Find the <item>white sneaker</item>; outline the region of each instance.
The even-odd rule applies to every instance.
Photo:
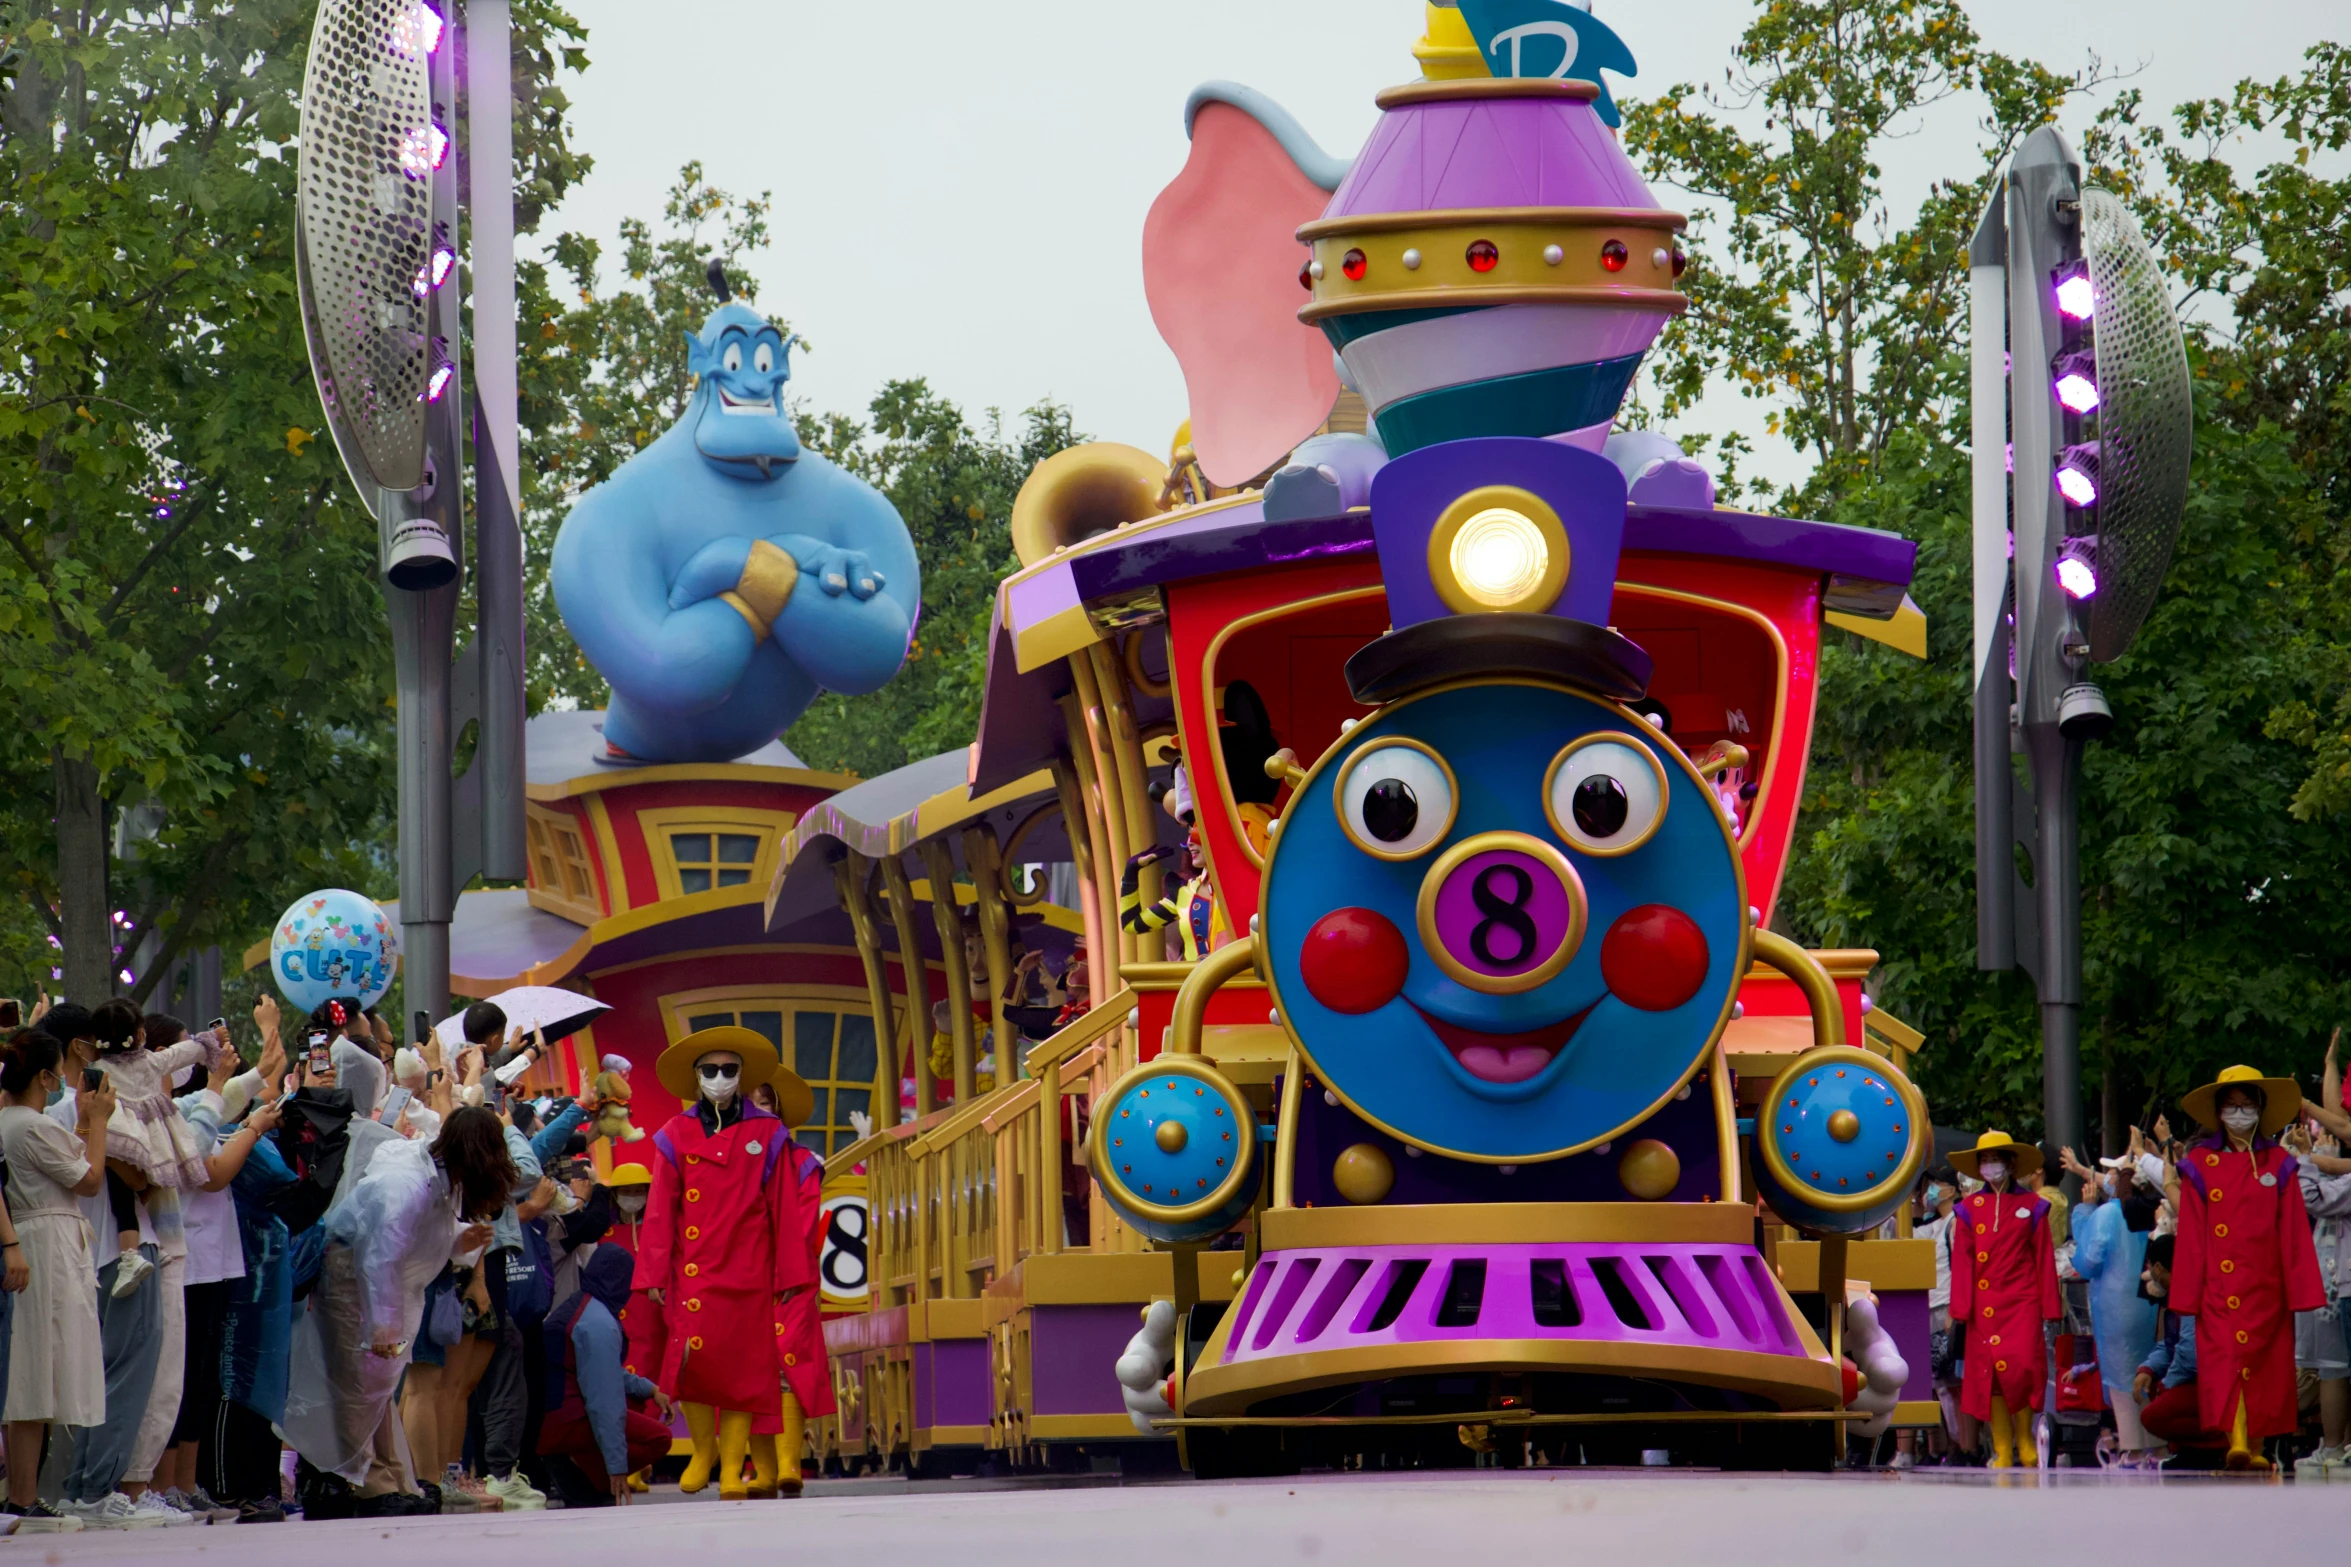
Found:
[[[155,1266],[137,1250],[121,1252],[116,1279],[110,1291],[112,1298],[126,1298],[135,1292],[146,1278],[155,1271]]]
[[[504,1479],[493,1477],[484,1482],[487,1494],[499,1498],[505,1511],[542,1510],[548,1505],[546,1495],[533,1487],[518,1468]]]
[[[172,1506],[162,1493],[151,1488],[142,1493],[133,1504],[134,1511],[142,1516],[155,1519],[160,1526],[169,1527],[191,1526],[199,1521],[195,1516]]]
[[[2298,1478],[2313,1480],[2331,1479],[2332,1472],[2346,1469],[2347,1450],[2343,1448],[2322,1447],[2317,1451],[2298,1460],[2294,1466]]]
[[[66,1500],[60,1503],[58,1509],[63,1516],[79,1519],[86,1529],[145,1529],[165,1526],[165,1520],[142,1511],[129,1497],[118,1491],[94,1502]]]

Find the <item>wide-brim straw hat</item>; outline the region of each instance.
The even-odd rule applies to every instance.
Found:
[[[656,1077],[665,1089],[689,1106],[699,1098],[696,1062],[707,1053],[728,1052],[738,1056],[743,1064],[737,1090],[746,1095],[758,1084],[770,1081],[783,1068],[778,1048],[764,1036],[746,1027],[727,1025],[691,1033],[663,1051],[656,1063]]]
[[[2012,1177],[2019,1178],[2043,1169],[2044,1159],[2039,1148],[2031,1144],[2019,1143],[2003,1131],[1991,1130],[1980,1135],[1974,1148],[1953,1151],[1948,1160],[1954,1170],[1971,1178],[1980,1179],[1980,1162],[1986,1155],[2002,1152],[2009,1154]]]
[[[2242,1087],[2258,1090],[2262,1099],[2260,1133],[2273,1136],[2301,1115],[2303,1101],[2301,1089],[2292,1079],[2266,1077],[2250,1066],[2234,1065],[2223,1070],[2214,1082],[2192,1090],[2179,1102],[2182,1110],[2211,1132],[2221,1131],[2216,1104],[2219,1093],[2227,1087]]]

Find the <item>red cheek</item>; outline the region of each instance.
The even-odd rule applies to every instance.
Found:
[[[1702,932],[1689,917],[1669,905],[1653,904],[1633,909],[1616,920],[1607,932],[1601,950],[1602,976],[1610,992],[1631,1006],[1652,1012],[1675,1009],[1695,996],[1705,979],[1710,953]]]
[[[1373,910],[1346,907],[1323,916],[1308,932],[1300,950],[1300,968],[1307,990],[1324,1008],[1351,1016],[1374,1011],[1393,1000],[1402,990],[1409,967],[1409,954],[1403,936],[1392,922]]]

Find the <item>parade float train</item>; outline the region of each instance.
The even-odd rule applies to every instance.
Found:
[[[1106,443],[1057,454],[1031,474],[1010,523],[1021,567],[1000,585],[975,743],[819,802],[796,819],[764,906],[770,934],[843,915],[911,1086],[909,1116],[833,1154],[828,1192],[862,1184],[869,1293],[827,1327],[841,1413],[812,1439],[844,1468],[1181,1461],[1203,1475],[1343,1464],[1674,1460],[1777,1467],[1827,1464],[1856,1414],[1838,1351],[1849,1294],[1901,1353],[1892,1420],[1927,1424],[1929,1243],[1907,1239],[1906,1202],[1932,1133],[1904,1067],[1920,1038],[1866,999],[1874,952],[1804,950],[1771,929],[1803,784],[1824,626],[1925,653],[1908,542],[1886,533],[1717,508],[1709,475],[1662,438],[1612,429],[1634,368],[1683,299],[1682,218],[1661,209],[1620,148],[1595,65],[1630,69],[1620,43],[1580,11],[1530,0],[1429,7],[1418,81],[1379,94],[1381,121],[1352,163],[1327,157],[1274,104],[1229,83],[1193,95],[1190,162],[1151,211],[1142,259],[1154,316],[1185,369],[1193,416],[1168,459]],[[1120,918],[1122,870],[1185,830],[1158,802],[1183,761],[1219,927],[1197,962]],[[1063,964],[1076,925],[1092,983],[1040,1043],[1004,1003],[1024,949]],[[1140,1400],[1112,1373],[1154,1300],[1177,1309],[1163,1376]],[[1173,890],[1160,860],[1135,878],[1142,907]],[[933,1017],[950,1037],[951,1083],[933,1080]]]

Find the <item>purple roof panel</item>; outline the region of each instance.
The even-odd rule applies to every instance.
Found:
[[[1435,102],[1400,106],[1385,113],[1350,175],[1335,194],[1325,216],[1480,208],[1583,206],[1658,208],[1659,203],[1587,101],[1527,98]]]

